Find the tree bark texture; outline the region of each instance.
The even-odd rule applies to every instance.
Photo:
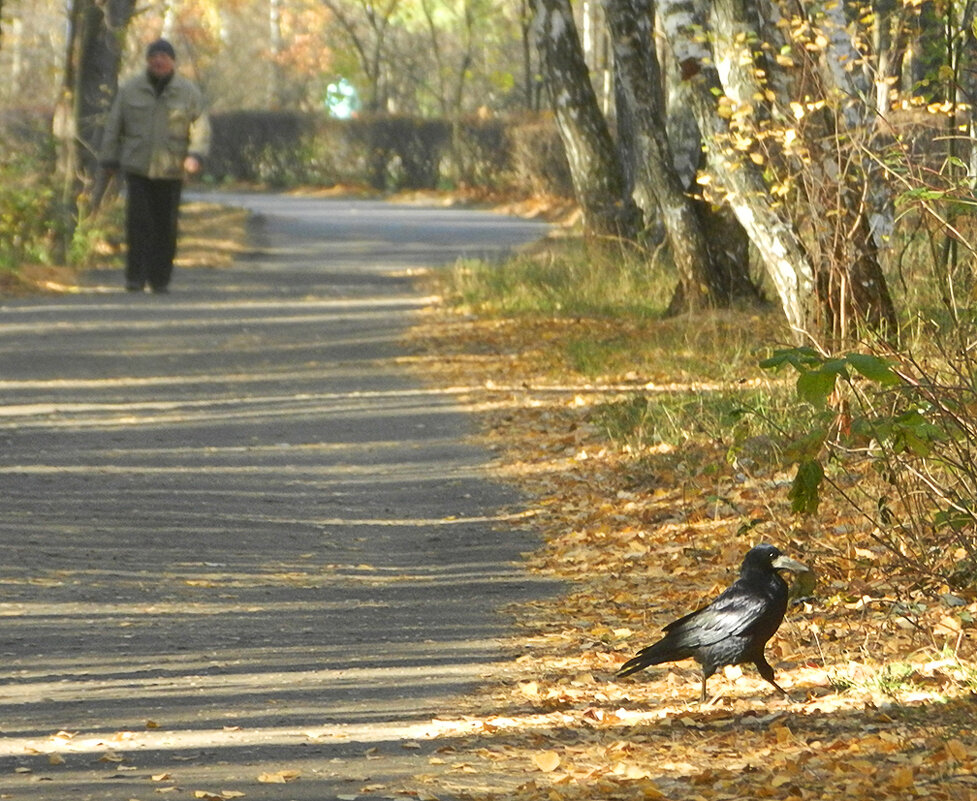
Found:
[[[790,121],[800,131],[809,156],[799,173],[800,203],[795,206],[797,216],[811,219],[805,230],[806,249],[814,271],[818,314],[817,328],[813,329],[827,345],[841,344],[867,328],[891,337],[896,335],[897,318],[879,258],[880,248],[891,228],[892,206],[887,186],[874,160],[865,156],[858,144],[870,151],[877,123],[876,92],[861,55],[853,43],[841,4],[825,4],[819,22],[825,41],[822,54],[812,57],[811,69],[804,73],[807,88],[827,100],[826,108],[817,115],[818,123]],[[739,44],[755,37],[757,20],[748,17],[744,0],[713,0],[713,23],[725,57],[736,64],[752,66],[756,59]],[[754,77],[754,69],[731,70],[725,82],[726,94],[740,103],[749,103],[764,90]],[[797,60],[802,62],[806,56],[798,51]],[[820,213],[830,224],[817,220]]]
[[[761,168],[777,173],[789,167],[776,161],[781,156],[761,144],[765,130],[794,127],[797,121],[786,111],[790,97],[770,91],[785,84],[765,79],[773,64],[751,45],[759,39],[760,20],[755,4],[735,0],[688,0],[661,0],[661,21],[690,92],[691,104],[701,131],[711,171],[721,185],[726,200],[754,244],[779,295],[786,316],[798,339],[836,343],[867,327],[895,333],[895,313],[878,258],[878,245],[872,241],[868,192],[870,170],[854,152],[843,167],[835,169],[836,155],[821,148],[835,141],[839,130],[865,137],[872,128],[866,107],[872,93],[854,48],[843,29],[825,35],[825,55],[817,60],[802,53],[800,60],[810,57],[807,88],[820,87],[823,97],[836,100],[836,129],[803,141],[811,156],[791,169],[797,170],[795,202],[778,208]],[[700,32],[709,24],[711,51]],[[829,14],[820,19],[829,27],[839,22]]]
[[[81,23],[75,96],[77,126],[82,168],[86,175],[93,174],[97,161],[96,156],[104,120],[119,81],[124,36],[135,9],[135,0],[110,0],[104,3],[87,3]]]
[[[815,330],[816,316],[814,273],[801,240],[791,224],[780,216],[774,206],[762,175],[745,152],[730,147],[731,133],[728,122],[718,114],[717,98],[724,94],[712,53],[701,35],[704,17],[691,0],[660,0],[659,15],[679,72],[686,84],[691,108],[701,133],[711,171],[723,184],[724,198],[759,253],[782,304],[788,323],[800,342]]]
[[[640,212],[628,192],[621,160],[598,103],[583,56],[579,37],[568,0],[535,0],[534,36],[541,59],[542,70],[569,163],[576,196],[582,210],[585,231],[590,235],[635,238],[640,225]]]
[[[660,217],[680,283],[670,308],[673,313],[730,304],[734,297],[758,297],[748,275],[745,258],[738,262],[728,258],[730,251],[711,245],[705,233],[704,222],[709,210],[694,201],[674,166],[666,129],[662,84],[651,24],[654,10],[652,0],[604,0],[605,15],[611,32],[617,76],[631,125],[636,161],[634,194],[648,221]]]

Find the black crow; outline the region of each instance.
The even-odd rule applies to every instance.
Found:
[[[783,569],[800,572],[810,572],[808,567],[783,555],[775,546],[761,543],[746,554],[736,581],[708,605],[665,626],[666,635],[659,641],[641,650],[618,670],[617,676],[628,676],[649,666],[693,657],[703,669],[701,701],[706,701],[706,681],[721,666],[753,662],[763,678],[785,696],[786,692],[776,684],[774,671],[764,657],[764,646],[781,625],[788,602],[788,585],[777,571]]]

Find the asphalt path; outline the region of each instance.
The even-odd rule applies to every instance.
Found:
[[[545,590],[519,567],[519,555],[535,545],[516,520],[518,497],[488,476],[488,455],[469,441],[472,420],[453,395],[426,386],[400,362],[403,334],[424,304],[408,273],[465,256],[491,257],[544,234],[544,225],[485,212],[417,207],[371,201],[242,194],[211,197],[255,212],[254,253],[229,269],[177,269],[169,296],[126,294],[119,270],[91,272],[80,294],[0,300],[0,797],[21,800],[192,798],[201,791],[257,799],[328,799],[388,796],[405,776],[425,771],[453,716],[454,703],[504,656],[498,643],[508,624],[502,606]]]

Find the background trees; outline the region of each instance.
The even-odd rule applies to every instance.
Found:
[[[364,107],[383,111],[418,114],[468,113],[480,109],[526,108],[533,56],[525,47],[526,10],[519,0],[386,0],[376,3],[354,0],[154,0],[143,5],[121,37],[125,69],[139,67],[144,45],[155,36],[166,35],[177,45],[182,67],[204,85],[217,110],[282,108],[322,110],[329,85],[343,76],[357,89]],[[73,0],[64,8],[39,0],[8,0],[3,7],[4,35],[0,48],[0,72],[9,77],[0,88],[2,106],[53,105],[65,63],[65,24],[88,0]],[[111,4],[90,3],[100,8]]]
[[[648,129],[659,130],[656,92],[635,90],[665,74],[688,106],[667,108],[666,116],[691,110],[705,157],[698,176],[702,200],[730,208],[746,233],[799,341],[835,344],[872,331],[894,339],[899,324],[885,268],[894,243],[894,201],[936,192],[941,198],[969,190],[961,169],[968,159],[953,155],[964,133],[961,69],[972,36],[973,4],[963,3],[861,6],[842,4],[743,3],[736,0],[660,0],[657,6],[605,3],[618,55],[619,99],[633,105],[618,136],[640,152],[639,197],[656,199],[643,205],[648,226],[656,216],[666,232],[680,280],[705,301],[720,304],[728,301],[712,282],[716,264],[695,265],[694,253],[704,257],[703,238],[677,210],[672,170],[682,154],[664,151],[685,142],[655,142]],[[946,117],[947,148],[926,148],[925,176],[906,150],[906,143],[929,126],[932,141],[940,126],[917,119],[915,131],[907,130],[908,110],[925,107]],[[649,68],[627,68],[628,40],[644,17],[654,18],[662,46],[644,45]],[[560,125],[569,151],[583,153],[581,127]],[[939,21],[943,37],[923,38],[915,51],[908,48],[908,30],[931,31]],[[957,250],[960,231],[947,236],[942,253]],[[571,165],[582,177],[597,161],[582,167],[571,158]],[[561,36],[574,21],[566,13],[560,25]],[[562,86],[555,83],[557,104],[567,98]],[[693,254],[683,253],[682,245],[692,242]]]
[[[892,338],[907,307],[891,285],[913,223],[931,238],[933,280],[951,314],[971,285],[966,203],[975,160],[971,140],[973,0],[876,1],[868,4],[724,0],[606,0],[602,3],[511,0],[157,0],[134,15],[131,0],[72,0],[64,14],[37,0],[5,0],[0,57],[0,103],[4,109],[57,109],[66,206],[90,166],[91,143],[119,72],[140,68],[144,43],[162,33],[176,41],[183,69],[203,85],[216,110],[273,109],[326,113],[337,86],[352,87],[361,111],[446,118],[456,137],[465,116],[534,112],[542,99],[556,118],[588,232],[602,236],[662,236],[678,278],[672,310],[725,304],[752,297],[760,286],[779,301],[797,338],[831,345],[872,330]]]

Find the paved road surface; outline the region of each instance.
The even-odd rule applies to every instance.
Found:
[[[542,591],[518,566],[518,555],[533,545],[505,516],[518,499],[486,476],[486,455],[464,440],[471,422],[451,397],[425,387],[392,360],[402,352],[398,339],[422,304],[403,269],[489,253],[541,236],[543,226],[486,213],[399,206],[376,202],[243,195],[224,198],[258,213],[257,253],[231,270],[178,269],[168,297],[121,293],[119,271],[93,272],[82,295],[0,301],[0,797],[18,799],[107,799],[192,798],[196,790],[244,792],[251,799],[317,799],[384,795],[400,776],[428,768],[432,719],[451,716],[451,705],[500,654],[496,639],[506,628],[501,605]],[[290,778],[289,784],[259,783],[259,774]]]

